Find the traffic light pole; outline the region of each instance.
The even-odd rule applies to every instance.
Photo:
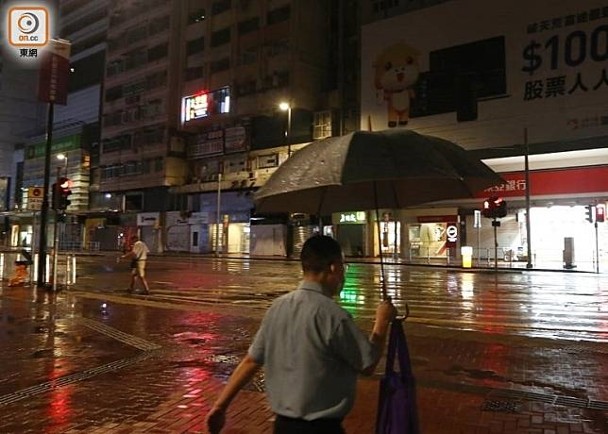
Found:
[[[597,218],[594,223],[595,229],[595,243],[596,263],[596,273],[599,274],[599,264],[600,260],[599,253],[599,242],[598,225]]]
[[[526,221],[527,254],[527,261],[526,268],[530,269],[533,267],[532,260],[531,220],[530,211],[531,213],[530,182],[529,159],[529,149],[527,129],[526,127],[524,131],[525,159],[525,181],[526,185],[525,196],[526,216],[525,223]]]
[[[55,211],[54,228],[53,251],[52,281],[52,290],[56,292],[57,284],[57,273],[58,251],[58,222],[60,210],[56,209]],[[59,186],[61,167],[57,165],[56,185]]]
[[[492,224],[494,231],[494,268],[496,272],[498,267],[497,265],[498,261],[498,252],[497,229],[500,225],[500,221],[498,221],[496,217],[494,217],[492,223]]]
[[[49,187],[51,150],[53,129],[54,109],[54,102],[50,101],[48,107],[47,132],[45,152],[43,189],[44,193],[42,199],[39,238],[39,244],[37,283],[37,287],[45,287],[47,246],[47,227],[49,208]]]

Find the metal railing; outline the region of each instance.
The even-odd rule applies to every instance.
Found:
[[[38,260],[38,254],[33,255],[31,264],[28,262],[26,257],[20,252],[0,252],[0,284],[11,286],[28,285],[36,283]],[[77,279],[77,264],[76,255],[72,254],[65,254],[59,253],[57,260],[57,283],[60,285],[70,286],[75,284]],[[52,256],[47,254],[46,261],[46,270],[45,283],[52,284]]]

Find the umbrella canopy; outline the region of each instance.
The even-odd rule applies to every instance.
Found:
[[[321,215],[333,212],[386,208],[397,209],[433,201],[471,197],[477,192],[503,182],[499,176],[479,160],[469,156],[463,148],[449,141],[403,129],[394,129],[376,132],[359,131],[340,137],[334,137],[314,142],[297,152],[277,169],[255,196],[256,207],[259,212],[302,212]]]

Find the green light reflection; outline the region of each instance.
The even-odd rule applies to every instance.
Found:
[[[362,310],[365,299],[362,289],[362,283],[359,277],[361,274],[359,269],[360,267],[356,264],[350,264],[347,273],[346,273],[344,286],[339,296],[340,303],[342,307],[355,317]]]

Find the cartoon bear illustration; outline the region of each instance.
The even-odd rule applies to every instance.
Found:
[[[388,47],[380,53],[373,64],[375,71],[375,85],[378,103],[387,103],[388,127],[404,126],[408,123],[410,111],[410,99],[415,98],[414,86],[419,76],[418,58],[420,54],[417,50],[403,43],[398,43]]]

